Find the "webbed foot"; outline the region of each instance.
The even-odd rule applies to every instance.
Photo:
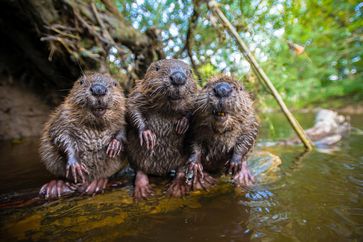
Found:
[[[238,187],[246,187],[251,186],[254,184],[255,180],[247,166],[247,162],[242,162],[242,166],[240,171],[233,177],[233,183]]]
[[[153,195],[152,189],[149,183],[149,180],[147,175],[141,171],[138,171],[136,175],[135,182],[134,195],[133,195],[135,200],[138,201],[143,200],[141,199],[146,199],[151,196]]]
[[[189,191],[190,190],[188,185],[186,184],[185,179],[185,173],[180,171],[172,182],[167,191],[167,195],[168,194],[173,197],[182,197],[186,195]]]
[[[216,182],[216,179],[209,175],[208,173],[204,172],[203,173],[198,175],[193,178],[193,181],[191,185],[192,190],[204,190],[208,191]]]
[[[98,193],[102,193],[106,187],[108,180],[107,178],[99,178],[101,179],[96,179],[88,183],[82,184],[82,186],[79,190],[82,194],[89,195],[94,195]]]
[[[62,196],[73,193],[75,190],[75,188],[67,182],[65,182],[62,180],[53,180],[43,185],[40,190],[39,195],[44,196],[46,200],[47,199],[56,199],[61,197]]]
[[[204,189],[202,190],[207,190],[211,187],[216,183],[216,180],[207,173],[203,171],[203,165],[198,161],[190,160],[186,170],[186,184],[193,190],[199,190]]]

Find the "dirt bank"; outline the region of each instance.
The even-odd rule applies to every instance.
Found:
[[[35,136],[39,136],[43,125],[46,120],[50,110],[43,100],[28,89],[15,84],[6,84],[2,83],[0,86],[0,140],[15,139],[20,139],[24,137]]]

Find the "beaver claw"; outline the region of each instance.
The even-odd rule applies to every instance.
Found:
[[[228,165],[228,174],[231,175],[236,175],[240,170],[241,172],[242,166],[242,162],[240,161],[234,161],[232,160],[230,161],[231,160],[227,161],[226,165]]]
[[[189,191],[189,186],[184,182],[185,176],[186,175],[182,175],[182,177],[178,177],[173,180],[169,188],[168,187],[167,194],[168,194],[173,197],[182,197],[186,195]]]
[[[202,164],[200,162],[196,162],[192,161],[187,165],[186,173],[185,171],[186,177],[186,182],[189,186],[195,183],[196,181],[197,183],[199,179],[203,180],[204,179],[203,168]]]
[[[63,195],[69,194],[74,192],[75,191],[74,187],[69,184],[70,183],[65,182],[62,180],[53,180],[41,187],[39,194],[45,197],[45,199],[54,199],[59,198]]]
[[[178,134],[182,135],[183,134],[188,130],[189,126],[189,122],[188,118],[184,117],[183,117],[177,121],[176,124],[176,129],[175,127],[177,134]]]
[[[202,175],[196,176],[194,180],[193,178],[193,182],[191,185],[191,189],[195,191],[196,190],[202,190],[208,191],[210,187],[212,187],[216,182],[215,178],[214,178],[207,173],[205,172],[203,172]]]
[[[122,150],[123,149],[122,144],[121,142],[114,138],[113,140],[112,138],[112,140],[108,146],[107,150],[106,151],[107,155],[111,158],[113,158],[119,155]]]
[[[237,187],[250,186],[255,182],[255,180],[247,166],[247,163],[243,161],[241,170],[233,177],[233,182]]]
[[[82,182],[84,182],[86,181],[85,177],[83,173],[89,174],[89,172],[87,168],[83,163],[81,164],[77,163],[79,162],[75,162],[73,163],[68,163],[66,167],[66,178],[70,178],[70,171],[71,169],[72,176],[74,180],[75,183],[77,183],[77,177],[80,177]]]
[[[153,195],[153,192],[151,186],[148,184],[144,186],[135,186],[134,197],[135,200],[138,201],[143,200],[141,199],[146,199]]]
[[[136,177],[135,181],[134,198],[137,201],[144,199],[146,199],[151,196],[153,195],[152,189],[149,183],[149,179],[148,179],[147,175],[140,171],[138,171]]]
[[[106,178],[99,178],[101,179],[96,179],[89,183],[88,183],[86,188],[84,191],[80,191],[83,193],[81,194],[91,195],[95,195],[95,194],[103,192],[106,187],[107,183],[108,183],[108,179]]]
[[[156,135],[150,130],[143,130],[145,131],[141,131],[139,135],[140,143],[141,147],[145,143],[148,150],[153,150],[156,144]]]

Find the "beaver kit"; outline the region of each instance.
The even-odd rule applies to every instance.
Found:
[[[97,193],[105,188],[109,177],[118,172],[125,164],[121,151],[126,148],[125,154],[130,165],[136,171],[134,195],[135,200],[145,199],[153,193],[149,181],[149,175],[167,177],[174,172],[175,176],[168,189],[169,194],[176,197],[184,196],[191,189],[207,188],[214,184],[214,178],[209,175],[219,173],[225,168],[238,186],[249,185],[254,181],[246,165],[247,157],[255,142],[258,126],[250,97],[241,84],[229,76],[221,75],[212,78],[198,94],[190,67],[180,60],[169,59],[157,61],[151,64],[146,73],[144,79],[137,82],[127,101],[127,105],[121,88],[117,82],[109,76],[95,73],[83,76],[77,81],[64,101],[50,117],[44,128],[41,140],[40,151],[42,161],[48,170],[58,178],[42,186],[40,193],[47,198],[54,198],[76,191],[89,194]],[[128,120],[127,126],[124,118]]]
[[[125,99],[121,88],[118,82],[107,75],[94,73],[85,75],[80,78],[75,83],[69,94],[62,103],[50,117],[42,133],[40,148],[41,161],[50,172],[59,179],[53,180],[43,186],[40,191],[40,194],[52,198],[59,197],[64,194],[75,190],[76,189],[84,193],[93,194],[103,190],[106,186],[109,177],[114,174],[122,168],[123,162],[120,154],[125,142],[126,135],[125,130]]]
[[[251,185],[254,180],[249,171],[246,162],[248,154],[254,145],[258,131],[258,125],[250,96],[245,90],[243,86],[231,77],[224,75],[220,75],[212,78],[206,85],[196,98],[195,105],[194,118],[192,124],[192,151],[188,162],[187,175],[188,183],[195,189],[206,188],[214,184],[214,179],[207,173],[219,173],[224,170],[229,174],[233,176],[234,183],[238,186]]]
[[[128,118],[130,125],[127,136],[128,144],[128,159],[132,167],[136,170],[135,187],[134,195],[135,199],[147,198],[152,192],[149,182],[148,175],[166,176],[175,170],[176,176],[167,192],[174,196],[183,196],[187,191],[183,166],[187,160],[187,155],[185,149],[185,134],[189,126],[189,119],[193,104],[193,99],[197,90],[190,67],[182,61],[170,59],[155,62],[149,67],[143,80],[139,81],[128,99]]]

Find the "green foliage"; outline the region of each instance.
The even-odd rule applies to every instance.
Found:
[[[209,78],[214,75],[218,73],[218,72],[217,68],[210,63],[206,63],[198,67],[200,68],[198,69],[200,73],[202,78],[202,82],[199,84],[202,86],[204,86]]]
[[[349,97],[357,99],[363,99],[363,50],[362,46],[363,32],[363,4],[352,0],[346,1],[320,0],[247,0],[243,1],[221,0],[220,5],[226,15],[236,27],[241,36],[247,43],[278,90],[289,105],[298,108],[314,103],[338,97]],[[119,7],[123,14],[135,27],[144,31],[153,25],[162,30],[162,38],[167,56],[179,58],[189,61],[189,57],[184,47],[189,24],[189,20],[195,6],[199,14],[193,37],[192,53],[202,77],[202,85],[212,75],[218,72],[224,72],[232,74],[242,80],[244,75],[252,72],[230,36],[225,37],[225,31],[215,18],[211,16],[205,3],[194,2],[194,6],[192,0],[182,1],[159,0],[159,1],[146,0],[130,1],[118,1]],[[258,88],[253,88],[259,99],[271,105],[271,97],[260,84]],[[297,54],[288,48],[288,42],[298,44],[306,49],[302,54]]]

